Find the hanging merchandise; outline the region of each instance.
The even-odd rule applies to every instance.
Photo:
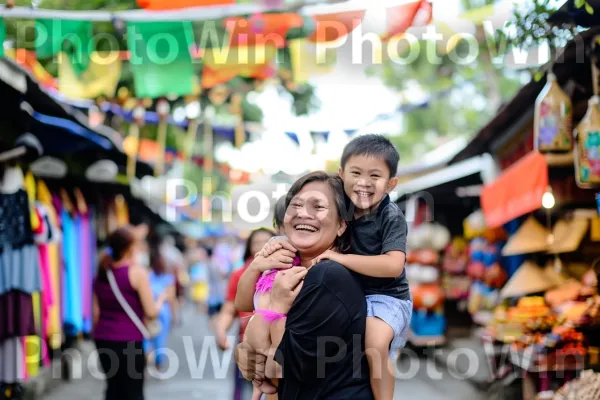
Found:
[[[21,167],[8,167],[4,173],[0,188],[0,277],[0,347],[0,383],[8,384],[7,389],[15,399],[13,391],[14,386],[26,378],[27,371],[24,362],[25,351],[24,346],[26,337],[36,335],[36,316],[34,312],[34,294],[40,292],[42,288],[39,259],[31,225],[30,204]]]
[[[588,109],[585,115],[577,127],[574,131],[574,135],[576,143],[575,150],[575,173],[577,185],[582,188],[592,188],[600,186],[600,113],[598,106],[600,99],[598,96],[593,96],[588,103]]]
[[[572,148],[572,105],[570,97],[562,90],[558,83],[555,74],[550,71],[547,75],[547,83],[536,100],[534,116],[534,143],[535,149],[543,153],[556,152],[569,152]]]
[[[439,265],[441,260],[440,253],[450,242],[450,235],[447,229],[439,224],[431,223],[423,223],[411,231],[409,238],[406,272],[409,279],[414,310],[411,322],[411,330],[413,338],[426,337],[437,337],[443,340],[446,327],[446,319],[444,315],[444,307],[445,295],[440,283]]]

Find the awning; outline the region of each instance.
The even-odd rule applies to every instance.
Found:
[[[481,203],[488,227],[496,227],[508,222],[515,218],[536,210],[542,207],[542,197],[548,186],[548,166],[545,157],[540,153],[535,151],[530,153],[503,173],[494,183],[484,186],[481,196]]]
[[[479,181],[485,183],[487,178],[495,175],[495,166],[491,155],[486,153],[480,156],[476,156],[470,159],[451,165],[439,170],[418,177],[409,181],[398,184],[394,190],[390,193],[390,198],[395,201],[403,196],[416,193],[445,184],[450,183],[469,176],[479,176]]]

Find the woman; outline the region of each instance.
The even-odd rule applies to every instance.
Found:
[[[227,332],[231,327],[237,317],[240,323],[240,328],[239,337],[241,342],[243,337],[247,323],[252,313],[237,312],[234,304],[239,280],[244,272],[253,260],[253,255],[260,251],[264,246],[274,235],[270,230],[262,228],[252,232],[247,240],[243,259],[245,263],[243,267],[232,274],[229,281],[227,292],[226,301],[222,308],[216,323],[216,335],[219,346],[223,349],[228,349],[231,345],[228,341],[227,336]],[[244,381],[238,371],[236,371],[235,379],[234,400],[239,400],[247,398],[251,395],[252,387],[248,382]]]
[[[284,229],[292,246],[297,249],[301,265],[278,272],[271,294],[270,311],[279,317],[269,325],[272,340],[271,353],[276,350],[275,360],[285,373],[278,383],[279,399],[348,399],[371,400],[373,396],[370,385],[367,359],[363,357],[366,322],[366,302],[359,283],[349,270],[331,260],[324,260],[313,266],[313,260],[327,249],[336,248],[339,252],[348,249],[348,235],[342,213],[344,209],[344,193],[341,179],[322,172],[315,172],[300,178],[292,187],[286,198],[286,214],[284,220]],[[265,379],[265,361],[244,341],[236,349],[236,360],[244,378],[260,382]],[[257,257],[242,277],[253,288],[261,271],[269,268],[267,260]],[[252,293],[240,293],[240,303],[252,303]],[[267,378],[275,378],[274,374],[268,374]]]
[[[112,271],[117,286],[123,297],[141,321],[145,318],[152,319],[158,316],[165,302],[169,300],[168,293],[164,293],[156,301],[153,296],[149,278],[144,268],[136,264],[138,246],[134,230],[127,226],[118,229],[109,236],[107,241],[108,247],[107,253],[101,261],[98,274],[94,281],[93,296],[94,339],[98,351],[100,364],[106,376],[105,400],[144,400],[143,390],[145,362],[143,347],[143,335],[118,301],[109,284],[107,271]]]
[[[153,296],[157,299],[164,294],[169,298],[168,304],[163,304],[158,316],[158,321],[160,325],[160,331],[153,338],[145,340],[144,347],[145,351],[149,353],[153,350],[155,353],[154,360],[150,359],[154,364],[159,372],[162,368],[165,355],[161,353],[167,344],[168,338],[174,324],[177,307],[176,306],[176,280],[174,276],[167,267],[166,261],[158,249],[152,249],[150,253],[150,264],[151,270],[149,278]]]

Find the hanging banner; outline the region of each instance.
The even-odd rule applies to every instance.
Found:
[[[230,35],[230,46],[263,46],[267,45],[281,48],[285,46],[287,34],[291,29],[302,27],[304,20],[301,15],[292,13],[274,13],[272,14],[256,14],[249,18],[237,17],[233,17],[225,19],[224,24]]]
[[[194,65],[188,61],[183,60],[161,65],[157,64],[131,65],[134,79],[135,96],[139,98],[156,98],[166,96],[184,96],[194,93],[196,78],[194,72]]]
[[[66,40],[72,48],[68,52],[76,74],[80,74],[87,69],[89,63],[94,41],[92,33],[92,25],[91,21],[73,20],[37,19],[35,25],[36,38],[35,42],[37,58],[46,58],[54,56],[63,50],[63,45]]]
[[[165,65],[177,61],[187,60],[190,64],[192,60],[191,52],[194,47],[194,33],[192,21],[180,21],[176,22],[127,22],[127,43],[130,53],[130,64],[135,65],[156,64]]]
[[[527,213],[534,211],[542,207],[542,197],[548,187],[548,167],[545,156],[535,150],[509,168],[492,184],[484,186],[481,195],[481,203],[487,226],[491,228],[497,227]]]
[[[292,73],[292,78],[295,83],[306,83],[311,76],[325,75],[334,72],[337,59],[336,49],[328,49],[323,46],[310,42],[305,39],[295,39],[288,42]]]
[[[101,96],[105,96],[112,99],[115,95],[122,69],[122,63],[119,57],[113,56],[119,54],[106,52],[100,53],[96,52],[92,53],[89,66],[86,71],[79,76],[76,74],[70,58],[64,52],[59,54],[59,89],[62,94],[68,97],[76,99],[94,99]]]

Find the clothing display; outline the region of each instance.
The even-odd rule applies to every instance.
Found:
[[[87,204],[84,196],[77,188],[50,190],[44,181],[38,180],[30,173],[24,174],[20,167],[6,167],[0,175],[0,391],[0,399],[5,392],[19,395],[23,382],[40,374],[42,368],[50,365],[52,357],[58,357],[67,336],[75,341],[92,333],[93,319],[93,281],[96,274],[98,232],[102,230],[111,231],[99,221],[118,221],[121,225],[128,222],[128,207],[123,198],[108,197],[99,201],[98,209]]]
[[[37,331],[35,323],[33,294],[40,291],[42,286],[38,252],[34,242],[31,213],[30,204],[28,193],[25,189],[25,180],[20,167],[12,167],[5,170],[0,188],[0,356],[0,382],[9,383],[14,383],[25,376],[23,344],[26,336],[36,335]]]

